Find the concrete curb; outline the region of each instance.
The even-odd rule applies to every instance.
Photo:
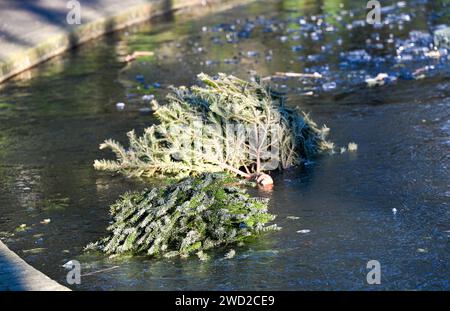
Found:
[[[146,21],[154,17],[166,14],[180,12],[190,7],[203,6],[206,2],[208,6],[217,5],[222,10],[228,9],[234,6],[255,1],[251,0],[240,1],[236,0],[173,0],[173,4],[167,7],[167,1],[155,1],[134,6],[118,14],[81,25],[72,30],[66,29],[60,33],[49,37],[43,42],[18,53],[0,62],[0,83],[22,72],[74,47],[110,32],[122,29],[131,25]],[[0,241],[0,291],[70,291],[70,289],[56,282],[27,263]],[[195,11],[195,17],[207,14],[207,11]]]
[[[0,240],[0,291],[70,291],[70,289],[61,285],[28,264],[4,244]]]
[[[80,25],[73,29],[65,29],[59,34],[51,36],[43,42],[9,57],[6,61],[0,62],[0,83],[22,72],[72,48],[79,45],[110,32],[116,31],[137,23],[143,22],[155,17],[170,13],[175,13],[194,6],[205,6],[205,2],[209,6],[215,4],[221,4],[233,2],[235,5],[240,2],[229,0],[225,1],[213,0],[177,0],[169,1],[154,1],[133,6],[113,16],[105,17],[104,18]]]

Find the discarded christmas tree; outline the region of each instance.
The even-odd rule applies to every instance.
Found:
[[[280,229],[275,224],[266,225],[276,217],[268,213],[268,203],[266,199],[250,197],[243,188],[239,186],[240,180],[226,174],[214,173],[205,173],[195,177],[189,177],[160,189],[155,188],[151,190],[138,193],[128,193],[122,196],[111,208],[111,213],[114,219],[113,224],[108,228],[109,236],[95,243],[88,245],[86,249],[96,249],[109,254],[144,254],[152,256],[162,255],[166,257],[180,256],[185,257],[195,253],[201,260],[208,258],[204,251],[214,247],[234,244],[245,240],[262,232]]]
[[[129,146],[127,150],[114,140],[106,140],[99,148],[110,148],[116,155],[117,160],[95,160],[94,167],[99,170],[119,172],[129,176],[167,176],[182,177],[207,172],[216,172],[227,171],[246,177],[257,175],[262,172],[297,165],[321,152],[333,149],[333,144],[325,140],[328,131],[326,127],[319,128],[305,113],[283,105],[285,99],[258,82],[248,82],[229,75],[219,74],[216,79],[204,74],[198,74],[201,86],[171,88],[172,92],[167,97],[167,102],[155,112],[160,124],[149,126],[139,138],[134,131],[128,132]]]

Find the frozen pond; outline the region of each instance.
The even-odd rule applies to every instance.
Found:
[[[26,72],[27,79],[14,79],[0,87],[0,231],[8,246],[36,268],[65,285],[66,272],[62,265],[70,259],[78,259],[82,264],[82,284],[70,287],[79,290],[343,290],[404,289],[449,290],[449,240],[450,69],[448,49],[431,49],[434,30],[450,24],[448,1],[383,1],[382,28],[364,25],[366,11],[364,1],[332,1],[262,1],[194,20],[177,16],[134,27],[90,43]],[[126,142],[125,133],[133,128],[140,131],[156,120],[143,109],[148,105],[141,98],[143,94],[153,94],[161,100],[169,85],[192,84],[197,72],[226,72],[248,79],[251,70],[266,78],[278,72],[310,73],[311,77],[267,79],[275,88],[288,94],[288,105],[299,106],[320,124],[325,123],[331,130],[330,139],[341,147],[352,141],[359,143],[357,152],[322,156],[308,165],[274,174],[275,186],[272,192],[253,193],[271,198],[270,212],[278,215],[276,223],[283,227],[281,231],[262,236],[254,242],[238,248],[234,260],[223,260],[224,250],[213,251],[211,260],[202,263],[195,257],[188,259],[113,259],[81,252],[84,245],[105,235],[109,220],[108,207],[123,191],[150,186],[138,181],[94,171],[92,161],[109,155],[97,147],[107,137]],[[368,260],[379,260],[382,272],[381,286],[367,285]],[[120,59],[134,50],[153,50],[155,55],[125,65]],[[368,87],[380,73],[385,73],[380,87]],[[117,102],[127,103],[124,110],[116,110]],[[21,232],[14,230],[23,223],[29,228]]]

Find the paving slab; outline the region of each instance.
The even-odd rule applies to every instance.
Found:
[[[121,29],[133,24],[145,21],[155,16],[198,5],[207,5],[214,0],[77,0],[22,0],[18,1],[0,0],[0,83],[21,72],[69,49],[106,33]],[[80,5],[80,24],[71,23],[74,11],[76,1]]]
[[[22,259],[7,247],[4,243],[0,241],[0,291],[69,291],[70,289],[61,285],[44,274],[31,266]]]

